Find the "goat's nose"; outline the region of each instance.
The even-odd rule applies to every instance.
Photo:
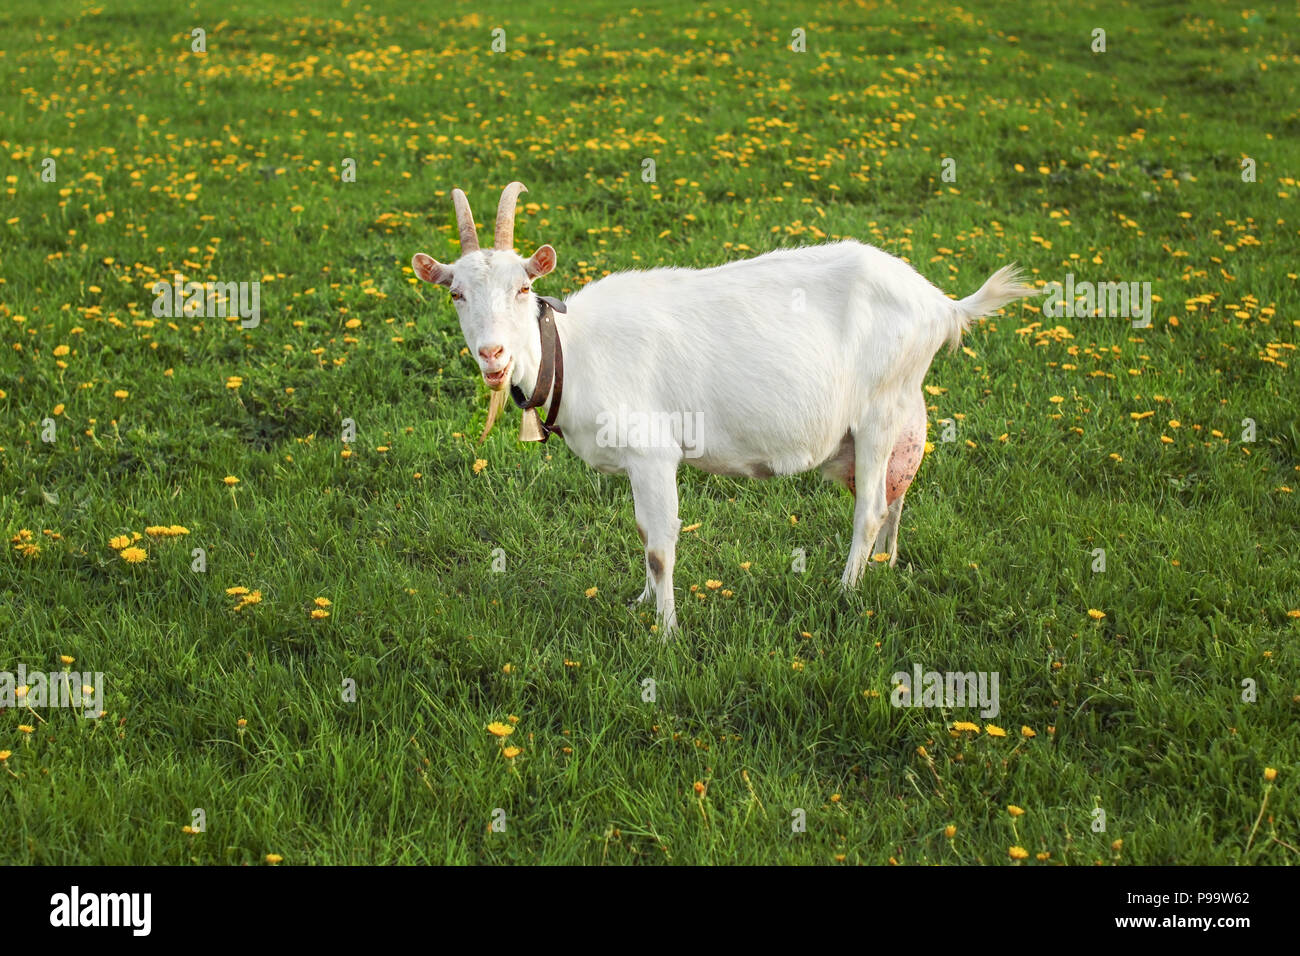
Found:
[[[492,362],[499,358],[504,352],[503,346],[499,345],[488,345],[481,347],[478,351],[480,356],[487,362]]]

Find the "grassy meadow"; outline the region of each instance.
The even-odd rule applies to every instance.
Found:
[[[103,718],[22,701],[0,710],[0,864],[559,863],[1063,864],[1300,863],[1300,494],[1297,7],[1285,4],[881,3],[585,5],[280,1],[190,5],[54,0],[0,10],[0,527],[0,670],[103,672]],[[459,255],[450,189],[464,187],[487,234],[501,187],[522,180],[516,248],[554,244],[560,263],[537,291],[561,297],[611,272],[658,265],[711,266],[778,248],[855,237],[904,257],[950,295],[970,295],[996,267],[1015,259],[1038,281],[1150,282],[1154,308],[1147,329],[1120,317],[1050,317],[1031,299],[973,328],[959,353],[940,352],[926,381],[932,444],[906,501],[897,568],[873,567],[856,593],[840,591],[853,499],[815,474],[759,482],[680,472],[679,635],[664,644],[636,597],[645,579],[627,479],[594,473],[559,443],[520,445],[514,410],[479,447],[488,398],[445,292],[413,278],[411,254]],[[178,274],[193,281],[260,281],[260,325],[212,315],[155,316],[152,286]],[[895,671],[998,672],[1001,712],[892,706]]]

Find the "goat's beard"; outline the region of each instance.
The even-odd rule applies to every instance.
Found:
[[[509,394],[510,380],[508,375],[502,386],[491,393],[487,419],[485,427],[479,441],[480,445],[487,438],[502,410],[505,406]]]

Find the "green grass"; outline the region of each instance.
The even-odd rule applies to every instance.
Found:
[[[1300,434],[1296,294],[1295,6],[1135,5],[981,4],[973,14],[941,4],[655,8],[456,5],[233,3],[221,18],[156,13],[151,4],[49,2],[0,13],[0,189],[0,520],[7,539],[29,529],[40,554],[0,556],[0,669],[77,667],[106,673],[106,716],[97,723],[62,709],[0,711],[0,863],[300,863],[1002,863],[1015,844],[1058,863],[1297,863],[1299,555]],[[1013,258],[1043,279],[1150,281],[1159,301],[1149,330],[1108,318],[1044,319],[1030,302],[982,324],[929,374],[933,446],[907,499],[897,570],[874,568],[854,595],[840,592],[852,500],[814,475],[752,483],[682,471],[677,575],[681,635],[664,645],[632,599],[644,581],[627,479],[597,475],[559,444],[519,446],[512,416],[478,449],[487,399],[444,293],[412,279],[411,254],[456,257],[450,188],[464,187],[484,224],[504,183],[525,181],[516,240],[524,253],[550,241],[561,264],[539,289],[562,295],[607,272],[661,264],[708,266],[779,247],[850,235],[906,257],[945,291],[964,296]],[[928,670],[998,671],[1005,737],[948,733],[974,711],[891,707],[891,675],[916,663]],[[228,281],[262,279],[262,325],[152,318],[152,282],[173,275]],[[143,541],[148,560],[129,566],[108,540],[158,524],[184,524],[188,537]],[[485,726],[511,715],[521,756],[508,762]],[[236,612],[232,586],[261,590],[262,601]],[[956,442],[937,442],[939,419],[959,417]],[[349,416],[359,432],[349,460],[338,438]],[[191,27],[207,28],[207,55],[190,54]],[[206,832],[182,834],[196,807],[206,811]],[[342,157],[357,159],[358,182],[339,182]],[[1241,182],[1241,157],[1258,161],[1258,182]],[[792,28],[806,28],[808,53],[789,50]],[[1093,28],[1107,29],[1107,53],[1089,51]],[[507,53],[490,52],[493,27],[506,28]],[[56,159],[57,183],[40,181],[43,158]],[[315,597],[331,600],[328,619],[310,618]],[[956,182],[940,180],[942,158],[957,160]]]

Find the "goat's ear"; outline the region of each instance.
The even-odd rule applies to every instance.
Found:
[[[417,253],[412,260],[412,267],[416,276],[426,282],[446,286],[450,286],[453,277],[451,269],[423,253]]]
[[[537,249],[527,262],[525,267],[528,276],[533,279],[546,275],[554,269],[556,264],[556,251],[548,244]]]

